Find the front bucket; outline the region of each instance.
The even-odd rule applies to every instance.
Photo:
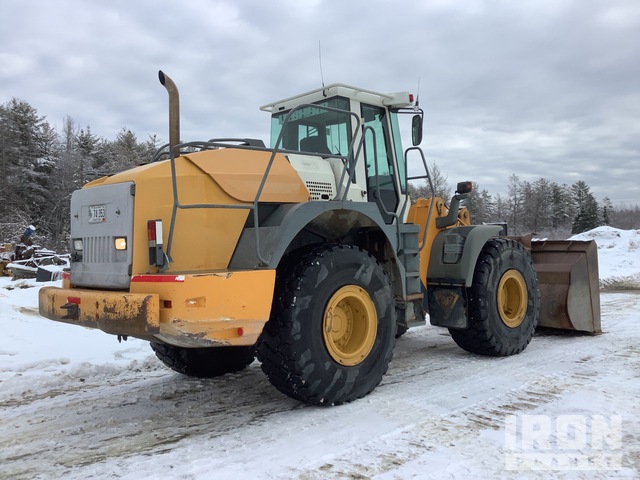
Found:
[[[544,327],[575,330],[593,333],[601,333],[600,303],[597,247],[595,241],[561,241],[550,240],[546,241],[533,241],[531,251],[533,260],[538,276],[538,281],[541,299],[539,326]]]

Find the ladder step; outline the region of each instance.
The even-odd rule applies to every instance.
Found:
[[[398,228],[401,233],[414,233],[419,232],[420,227],[416,224],[410,223],[398,223]]]
[[[420,320],[416,320],[408,321],[407,324],[408,328],[416,327],[418,326],[422,326],[426,325],[426,319],[422,319]]]

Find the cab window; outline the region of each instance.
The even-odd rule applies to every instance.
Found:
[[[308,106],[294,111],[285,126],[284,121],[290,111],[280,112],[272,116],[271,131],[271,145],[273,149],[282,131],[282,141],[278,147],[287,150],[324,155],[336,155],[347,156],[351,139],[351,135],[349,107],[349,99],[341,97],[335,97],[313,104],[344,110],[344,112],[329,111],[312,106]]]

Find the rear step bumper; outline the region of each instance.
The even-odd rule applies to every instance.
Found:
[[[54,320],[102,330],[107,333],[140,337],[150,336],[160,332],[159,323],[159,300],[158,295],[148,294],[133,294],[125,292],[112,292],[81,289],[68,289],[53,287],[44,287],[39,292],[39,311],[42,316]]]
[[[275,270],[221,272],[184,275],[133,275],[129,292],[119,292],[71,288],[43,287],[39,293],[39,310],[41,315],[53,320],[101,330],[114,335],[124,335],[162,342],[181,347],[205,347],[231,345],[254,345],[269,317],[275,282]]]

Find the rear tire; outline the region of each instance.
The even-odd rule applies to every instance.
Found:
[[[215,377],[242,370],[254,361],[253,347],[238,346],[226,347],[198,348],[184,348],[163,344],[151,342],[150,345],[158,358],[168,367],[177,372],[190,376],[205,378]]]
[[[271,315],[258,344],[258,358],[262,363],[262,369],[270,381],[278,390],[292,398],[311,404],[339,404],[352,401],[370,393],[380,382],[392,357],[396,331],[395,303],[390,284],[381,266],[366,252],[356,247],[339,245],[330,247],[320,247],[303,256],[292,269],[277,272],[276,291]]]
[[[460,347],[472,353],[496,356],[507,356],[519,353],[524,350],[531,340],[538,322],[540,297],[537,282],[537,277],[530,254],[521,244],[512,239],[488,239],[478,258],[474,273],[472,286],[468,290],[468,311],[470,328],[464,330],[456,329],[449,329],[453,339]]]

